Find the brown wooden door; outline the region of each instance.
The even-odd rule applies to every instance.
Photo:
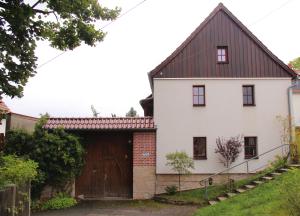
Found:
[[[81,175],[76,181],[76,196],[80,195],[84,195],[85,198],[121,197],[132,198],[132,138],[131,134],[123,133],[111,133],[109,134],[105,134],[91,135],[86,137],[87,146],[86,162]]]

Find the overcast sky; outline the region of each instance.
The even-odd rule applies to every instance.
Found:
[[[47,64],[39,68],[35,77],[31,78],[25,88],[24,95],[21,99],[3,98],[13,112],[33,116],[48,112],[51,116],[64,117],[84,117],[93,116],[90,107],[92,103],[101,116],[110,116],[112,112],[118,116],[123,116],[132,106],[138,111],[139,115],[143,115],[142,109],[139,104],[139,100],[151,94],[147,73],[155,67],[173,52],[208,15],[218,4],[220,0],[148,0],[135,9],[104,29],[107,33],[105,40],[94,47],[81,46],[73,51],[69,51]],[[300,16],[300,0],[253,0],[249,1],[233,0],[223,0],[224,5],[243,23],[277,56],[286,63],[300,55],[300,30],[299,26]],[[37,51],[38,61],[40,65],[62,52],[49,47],[47,43],[39,43]],[[124,13],[142,0],[102,0],[102,4],[109,7],[120,6]],[[106,23],[100,23],[98,27],[102,26]]]

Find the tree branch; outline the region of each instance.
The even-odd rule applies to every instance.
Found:
[[[37,6],[37,5],[41,3],[42,0],[38,0],[38,1],[30,7],[33,9]]]
[[[53,11],[46,11],[38,9],[34,9],[32,10],[36,13],[38,13],[47,14],[45,15],[50,14],[55,12]]]
[[[10,7],[6,6],[8,5],[2,2],[0,2],[0,7],[5,8],[3,9],[8,9]]]

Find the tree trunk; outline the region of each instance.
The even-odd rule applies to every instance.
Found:
[[[181,174],[179,173],[178,178],[179,176],[178,182],[179,180],[179,193],[181,193]]]

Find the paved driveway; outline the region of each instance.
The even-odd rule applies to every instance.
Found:
[[[81,203],[75,207],[63,210],[57,210],[35,213],[33,213],[33,216],[111,216],[109,215],[118,216],[178,216],[192,216],[196,209],[196,207],[192,206],[179,206],[169,205],[157,203],[153,201],[123,201],[115,202],[101,201],[90,201],[88,202]]]

